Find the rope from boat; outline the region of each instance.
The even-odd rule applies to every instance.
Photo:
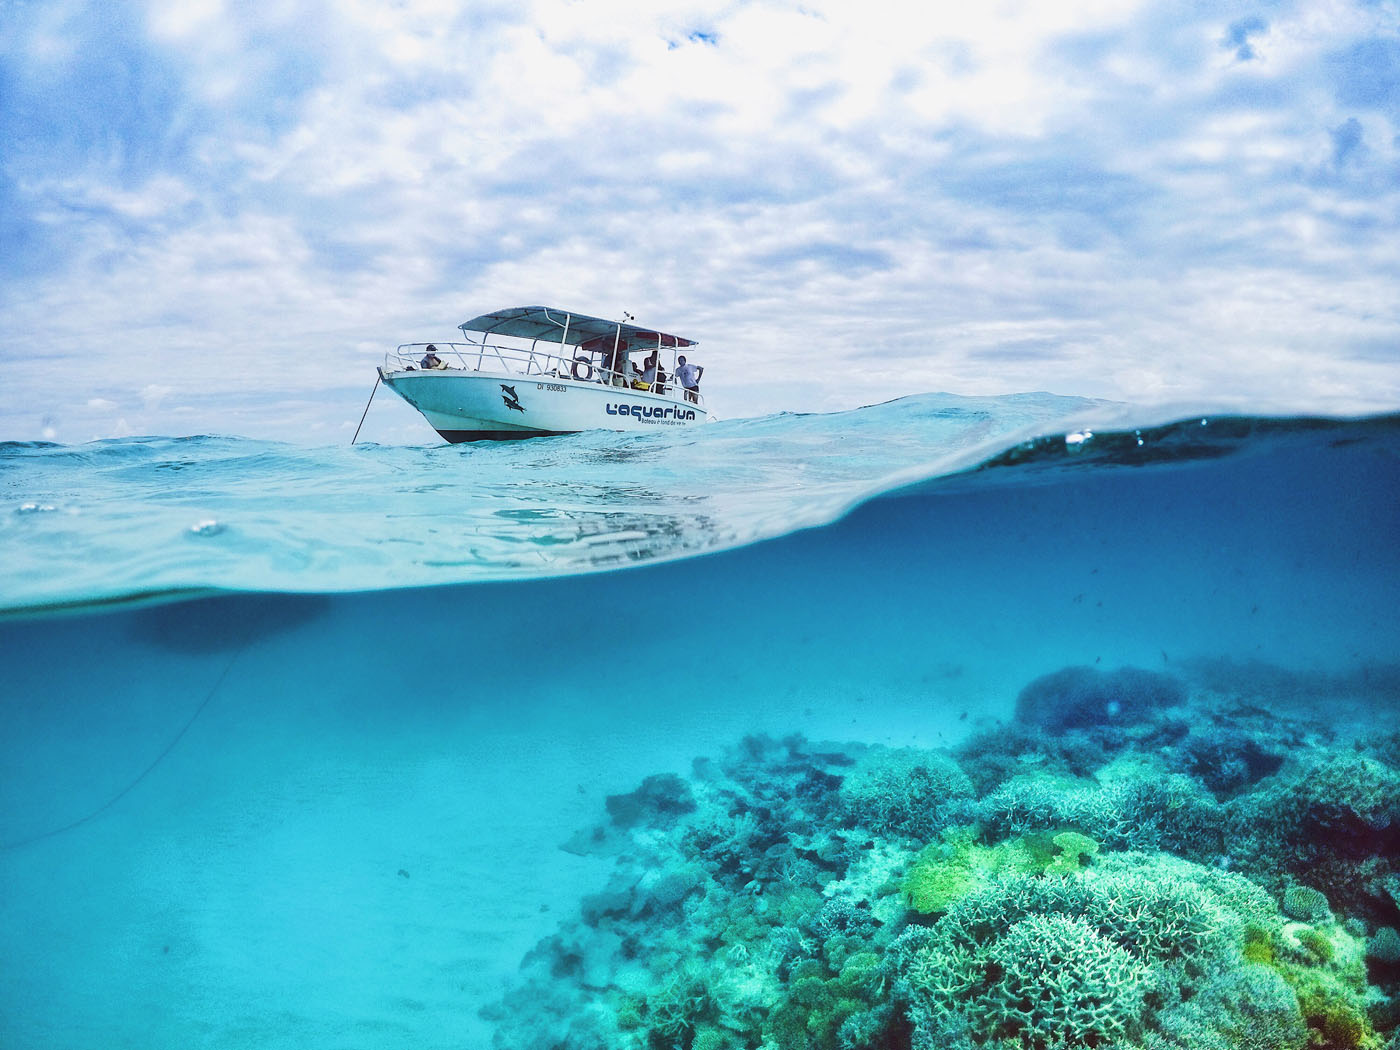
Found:
[[[377,374],[376,379],[359,424],[352,439],[351,446],[355,444],[366,417],[374,396],[382,379],[382,374]]]
[[[254,636],[251,632],[230,657],[219,676],[189,718],[155,758],[134,778],[101,805],[75,820],[63,825],[23,839],[0,843],[0,851],[15,850],[63,834],[90,822],[114,806],[129,794],[157,768],[176,747],[205,710],[223,685],[234,665],[251,643]]]

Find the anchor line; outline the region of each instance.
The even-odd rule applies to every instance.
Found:
[[[97,807],[74,821],[29,837],[9,842],[0,843],[0,851],[15,850],[57,836],[90,822],[114,806],[130,793],[165,760],[196,722],[222,687],[234,665],[253,641],[251,633],[232,655],[216,680],[197,707],[184,724],[154,759],[133,779],[114,795]]]
[[[364,422],[373,399],[382,379],[382,374],[378,374],[360,421],[352,438],[351,446],[354,446]]]

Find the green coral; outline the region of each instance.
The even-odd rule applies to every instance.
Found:
[[[1248,962],[1270,966],[1275,962],[1276,954],[1273,938],[1269,931],[1264,927],[1251,923],[1244,928],[1242,951],[1244,957]]]
[[[864,1044],[850,1040],[872,1038],[887,1029],[894,1017],[888,1003],[887,970],[879,953],[866,950],[847,953],[839,966],[827,965],[813,957],[794,964],[777,1003],[760,1021],[765,1044],[777,1050],[835,1050]]]
[[[1364,1050],[1379,1045],[1367,1015],[1367,978],[1364,960],[1364,942],[1334,925],[1320,930],[1298,924],[1286,926],[1280,937],[1281,949],[1274,966],[1295,992],[1310,1034],[1311,1045],[1319,1050]]]
[[[981,880],[973,851],[979,847],[966,848],[952,847],[946,844],[931,844],[921,852],[903,881],[901,891],[908,906],[923,914],[936,914],[945,911],[950,905],[970,892]]]
[[[1094,840],[1075,832],[1062,832],[1052,837],[1044,834],[1031,834],[988,845],[977,842],[978,829],[971,825],[944,830],[944,841],[928,845],[917,857],[901,884],[901,891],[908,906],[921,914],[940,914],[961,898],[998,875],[1008,873],[1079,872],[1082,858],[1090,856],[1099,848]]]
[[[1300,943],[1315,960],[1324,963],[1332,962],[1335,957],[1335,948],[1333,942],[1326,934],[1319,930],[1310,927],[1299,932],[1297,936]]]
[[[1073,873],[1092,862],[1092,857],[1098,852],[1099,843],[1088,836],[1072,831],[1067,831],[1053,836],[1052,840],[1057,852],[1045,869],[1049,872]]]
[[[1376,1043],[1364,1010],[1354,995],[1324,974],[1310,973],[1304,975],[1294,974],[1295,990],[1302,1013],[1310,1034],[1310,1043],[1317,1050],[1361,1050]]]
[[[837,1032],[847,1019],[868,1007],[868,1001],[849,994],[854,990],[839,978],[830,981],[811,974],[792,981],[786,1000],[773,1011],[764,1029],[765,1034],[778,1050],[834,1050],[837,1046]]]
[[[837,978],[838,985],[850,997],[858,997],[874,1002],[884,991],[886,979],[881,957],[873,952],[857,952],[846,959]]]

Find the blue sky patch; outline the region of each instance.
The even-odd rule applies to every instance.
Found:
[[[1230,24],[1220,45],[1228,50],[1233,50],[1237,59],[1242,62],[1254,60],[1258,57],[1253,40],[1268,33],[1269,23],[1260,16],[1250,16],[1238,20]]]

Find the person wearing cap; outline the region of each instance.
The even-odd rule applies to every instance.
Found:
[[[428,344],[425,355],[420,361],[420,367],[424,369],[446,369],[447,365],[437,356],[436,347],[432,344]]]

